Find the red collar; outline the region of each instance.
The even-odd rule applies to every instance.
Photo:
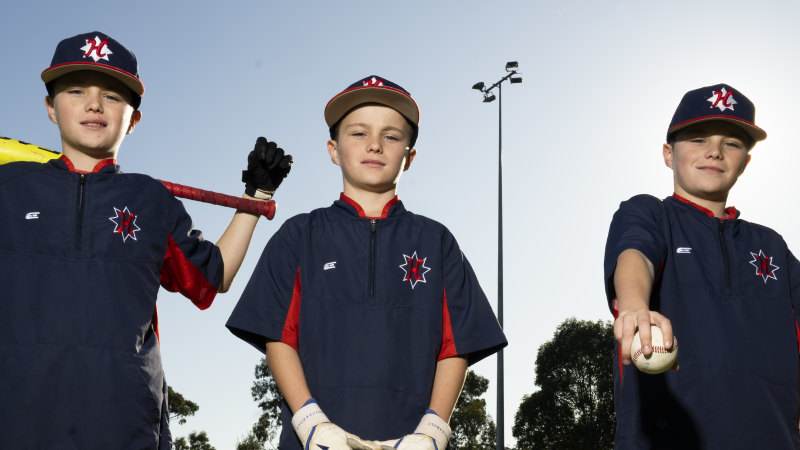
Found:
[[[116,164],[116,159],[106,159],[101,161],[96,164],[91,172],[96,173],[100,171],[103,168],[107,166]],[[62,154],[60,158],[68,167],[70,171],[80,173],[91,173],[89,172],[76,169],[70,159],[66,156]]]
[[[359,217],[373,219],[377,219],[386,218],[391,207],[393,205],[399,201],[397,194],[391,199],[386,204],[383,209],[380,217],[367,217],[362,207],[354,200],[348,197],[343,193],[340,194],[340,199],[346,202],[356,209]]]
[[[675,193],[673,193],[673,197],[680,201],[693,206],[699,210],[703,212],[710,217],[716,217],[714,213],[710,210],[689,200],[682,197]],[[723,220],[735,219],[737,215],[738,211],[734,206],[730,206],[725,209],[727,216],[719,218]]]

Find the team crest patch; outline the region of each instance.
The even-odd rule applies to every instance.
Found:
[[[109,61],[108,55],[113,54],[113,53],[108,47],[108,40],[102,40],[97,36],[92,40],[86,40],[86,45],[80,48],[84,53],[83,58],[90,57],[96,62],[102,59]]]
[[[419,258],[415,250],[411,256],[403,255],[404,264],[398,266],[404,271],[403,282],[409,282],[413,290],[417,283],[426,283],[425,275],[430,269],[429,267],[425,266],[426,258]]]
[[[115,215],[109,218],[115,225],[113,232],[121,235],[123,242],[126,242],[127,238],[132,238],[134,241],[137,240],[135,232],[141,230],[136,224],[137,216],[129,211],[128,207],[125,207],[122,211],[115,207],[114,206]]]
[[[734,105],[738,103],[733,97],[733,92],[729,92],[723,87],[720,89],[722,90],[712,91],[712,96],[706,100],[711,103],[710,109],[716,107],[722,112],[727,109],[734,110],[733,104]]]
[[[760,249],[758,253],[750,252],[753,259],[750,263],[752,265],[756,268],[756,276],[761,276],[766,285],[768,279],[777,280],[775,273],[780,267],[772,263],[773,257],[769,257]]]

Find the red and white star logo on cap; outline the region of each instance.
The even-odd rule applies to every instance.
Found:
[[[375,77],[370,78],[372,79],[367,79],[363,81],[363,85],[366,86],[383,86],[383,80],[379,79]]]
[[[98,36],[95,36],[94,40],[86,40],[86,45],[80,48],[84,53],[83,57],[91,57],[95,63],[100,59],[109,60],[108,55],[114,53],[109,50],[107,40],[100,40]]]
[[[722,90],[712,91],[712,97],[705,99],[711,103],[710,108],[718,107],[721,112],[727,109],[734,110],[733,105],[737,104],[737,102],[732,95],[733,93],[726,90],[724,86],[720,89]]]

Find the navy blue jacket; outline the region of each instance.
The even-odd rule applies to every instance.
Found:
[[[381,218],[369,219],[355,202],[343,196],[332,206],[290,218],[269,241],[249,282],[227,324],[231,331],[263,352],[267,341],[281,341],[297,349],[310,390],[331,422],[366,439],[394,439],[413,432],[428,407],[437,361],[461,354],[472,364],[504,347],[507,342],[472,269],[450,232],[442,224],[407,211],[396,198],[387,205]],[[291,412],[284,402],[280,449],[302,448],[291,426]]]
[[[611,224],[606,248],[605,271],[607,297],[615,311],[613,277],[618,255],[628,248],[639,250],[652,262],[657,276],[649,306],[669,318],[679,344],[678,371],[649,376],[621,363],[617,352],[614,365],[617,430],[615,448],[726,449],[800,449],[798,437],[798,346],[797,323],[800,312],[800,265],[780,235],[768,228],[738,219],[738,211],[729,207],[727,219],[715,218],[710,211],[675,196],[662,200],[641,194],[622,203]]]
[[[57,159],[45,164],[20,162],[0,166],[0,332],[0,448],[166,448],[169,444],[164,380],[155,325],[156,296],[160,285],[185,294],[203,309],[210,305],[223,276],[220,251],[195,231],[182,205],[157,181],[145,175],[120,173],[112,160],[101,162],[93,173],[83,174],[68,170],[68,160]]]

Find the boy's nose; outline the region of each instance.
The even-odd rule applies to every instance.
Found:
[[[102,106],[102,102],[99,95],[89,94],[86,100],[86,109],[90,111],[103,112]]]

